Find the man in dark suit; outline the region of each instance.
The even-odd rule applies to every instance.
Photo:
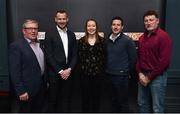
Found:
[[[77,53],[77,46],[76,41],[75,34],[68,29],[67,30],[68,16],[65,10],[60,10],[56,12],[55,17],[55,21],[56,25],[53,26],[53,28],[46,32],[45,45],[45,49],[47,60],[47,64],[49,75],[49,102],[48,104],[49,112],[69,112],[71,111],[71,107],[72,87],[72,71],[74,68],[76,63]]]
[[[41,48],[40,49],[40,44],[37,40],[38,30],[38,23],[36,20],[28,19],[24,22],[22,30],[24,37],[25,38],[19,39],[20,40],[14,42],[10,45],[9,52],[9,67],[11,87],[16,97],[16,102],[18,106],[19,107],[18,112],[40,112],[42,111],[43,101],[45,93],[44,94],[46,87],[46,80],[44,72],[45,70],[44,54]]]

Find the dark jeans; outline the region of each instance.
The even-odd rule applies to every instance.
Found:
[[[63,80],[59,77],[58,77],[55,79],[51,77],[49,79],[50,84],[49,82],[48,100],[48,112],[70,112],[71,110],[72,93],[72,79],[70,76],[68,80]]]
[[[85,112],[99,112],[100,106],[100,98],[101,94],[102,82],[102,76],[100,75],[96,75],[98,76],[81,76],[81,81],[82,97],[82,111]]]
[[[128,79],[129,81],[128,75],[119,75],[107,74],[108,78],[109,76],[111,86],[112,94],[112,112],[129,112],[128,96]]]

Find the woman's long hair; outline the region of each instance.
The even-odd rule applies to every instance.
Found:
[[[98,31],[99,33],[99,27],[96,20],[92,18],[90,20],[89,18],[86,22],[85,27],[85,36],[83,38],[83,42],[88,43],[88,40],[89,34],[87,30],[87,25],[89,21],[94,21],[96,25],[96,33],[95,31],[96,42],[100,42],[102,38],[103,37],[99,36]]]

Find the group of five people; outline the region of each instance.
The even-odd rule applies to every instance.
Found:
[[[67,25],[69,20],[67,12],[64,10],[60,10],[56,12],[54,19],[56,24],[52,28],[47,31],[43,45],[37,40],[38,30],[38,22],[32,19],[28,19],[23,23],[22,31],[24,36],[25,37],[11,44],[9,50],[9,67],[11,87],[15,97],[18,108],[18,112],[71,112],[71,105],[74,69],[77,67],[79,72],[82,97],[82,112],[99,112],[100,108],[100,103],[103,75],[106,75],[111,85],[112,95],[112,112],[129,112],[128,93],[128,83],[131,73],[136,64],[136,67],[139,81],[138,84],[138,103],[140,112],[164,112],[164,101],[167,77],[166,71],[169,66],[172,47],[172,42],[168,34],[159,27],[159,18],[156,12],[152,10],[146,12],[143,18],[145,30],[144,34],[139,38],[138,49],[138,54],[134,42],[126,35],[123,32],[124,23],[122,18],[118,16],[112,18],[111,27],[112,32],[105,38],[99,35],[99,28],[95,19],[88,19],[85,24],[85,35],[81,39],[77,41],[74,33],[67,28]]]

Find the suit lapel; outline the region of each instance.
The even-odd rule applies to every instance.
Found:
[[[56,29],[55,32],[56,30],[55,37],[61,47],[62,50],[65,57],[65,53],[63,43],[60,35],[57,29],[56,27]],[[69,43],[69,39],[68,39],[68,43]],[[67,37],[69,38],[69,36]],[[69,47],[68,46],[68,48],[69,48]],[[68,44],[68,45],[69,45],[69,44]]]
[[[28,54],[32,56],[30,57],[34,60],[35,60],[39,67],[40,69],[40,66],[36,56],[34,52],[30,46],[30,43],[29,45],[28,40],[27,42],[25,38],[23,42],[24,43],[22,43],[25,51],[28,53],[30,53]]]
[[[68,30],[67,30],[68,42],[68,55],[69,55],[71,47],[70,48],[71,44],[71,36]]]
[[[56,30],[55,36],[56,39],[60,44],[63,49],[63,43],[60,35],[56,27],[56,29],[55,32]]]

